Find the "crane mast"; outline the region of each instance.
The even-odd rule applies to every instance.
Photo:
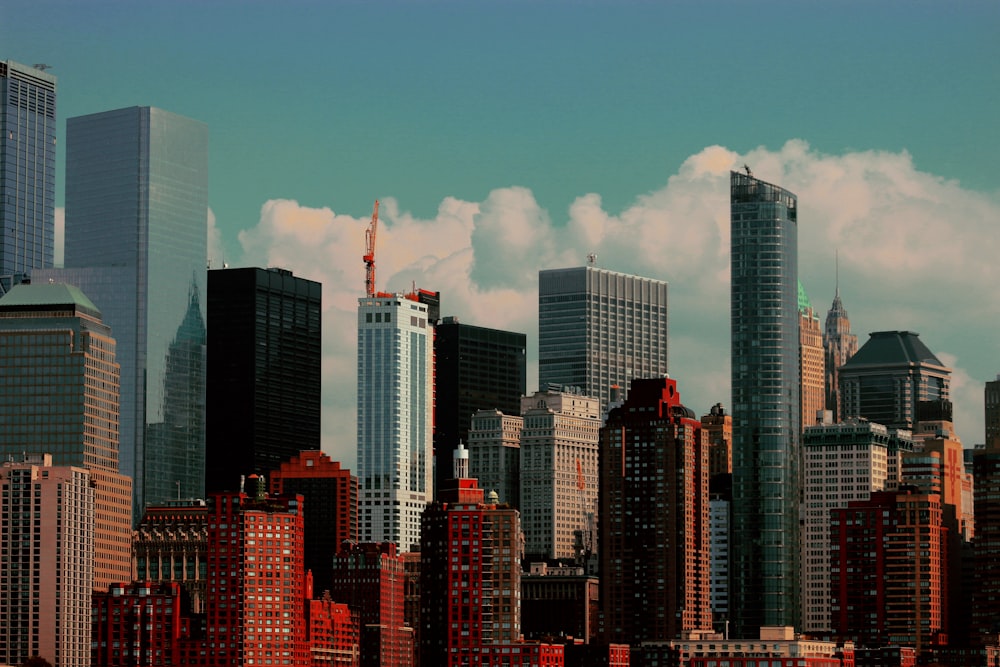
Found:
[[[375,200],[374,207],[370,223],[366,231],[366,248],[363,260],[366,267],[366,277],[365,282],[366,294],[369,298],[375,296],[375,260],[376,236],[378,221],[379,200]]]

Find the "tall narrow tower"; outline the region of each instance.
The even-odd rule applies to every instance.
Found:
[[[839,385],[839,368],[848,362],[858,350],[858,337],[851,333],[849,318],[841,300],[839,289],[839,267],[837,285],[834,299],[826,318],[823,339],[825,354],[825,380],[826,410],[832,411],[834,423],[842,420],[843,414]]]
[[[797,197],[789,191],[752,177],[748,168],[747,173],[731,172],[731,320],[733,431],[733,538],[731,554],[732,608],[738,610],[736,636],[755,637],[760,626],[796,626],[800,623],[799,470],[800,463],[799,332],[797,260]]]

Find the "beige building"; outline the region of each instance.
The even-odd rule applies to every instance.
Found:
[[[469,477],[477,479],[480,487],[485,491],[495,491],[501,503],[506,503],[516,508],[520,507],[520,441],[524,418],[518,415],[508,415],[495,410],[478,410],[472,417],[468,436],[469,468]]]
[[[706,432],[709,445],[709,472],[710,478],[719,474],[732,474],[732,416],[726,413],[725,409],[720,402],[711,407],[710,413],[701,417],[702,428]]]
[[[800,322],[799,333],[800,389],[801,414],[800,423],[803,429],[817,423],[817,413],[825,409],[826,401],[826,381],[825,354],[822,331],[819,318],[816,314],[800,282],[799,284],[799,316]]]
[[[94,521],[95,495],[89,471],[81,467],[53,466],[51,455],[24,455],[21,462],[4,461],[0,474],[0,510],[4,519],[0,524],[0,553],[4,559],[0,571],[0,664],[19,665],[33,655],[39,655],[58,667],[89,667],[91,663],[91,599],[94,575]]]
[[[521,523],[525,536],[525,554],[532,559],[574,558],[574,531],[587,530],[595,520],[598,486],[599,431],[601,424],[599,399],[565,391],[547,390],[522,399],[523,425],[520,444],[521,464]]]

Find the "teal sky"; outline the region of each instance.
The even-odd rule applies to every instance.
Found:
[[[275,264],[324,283],[324,448],[351,466],[353,454],[354,311],[362,283],[361,243],[374,198],[387,200],[379,241],[379,286],[405,290],[413,282],[442,291],[446,310],[471,323],[529,333],[529,390],[533,390],[536,270],[576,264],[595,249],[607,268],[669,280],[670,286],[670,366],[687,404],[698,413],[729,396],[727,171],[750,161],[755,174],[800,194],[799,277],[823,317],[834,293],[834,250],[840,251],[842,294],[861,344],[872,330],[912,329],[952,367],[957,427],[966,446],[982,441],[982,383],[1000,372],[1000,270],[995,259],[1000,255],[1000,4],[994,0],[945,1],[523,1],[260,2],[0,0],[0,58],[48,65],[58,78],[59,137],[69,117],[134,105],[155,105],[208,123],[210,135],[210,203],[230,264]],[[58,204],[62,204],[63,153],[59,154]]]

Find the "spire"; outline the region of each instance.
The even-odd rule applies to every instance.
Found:
[[[839,294],[839,248],[835,250],[835,300],[839,300],[840,295]]]

